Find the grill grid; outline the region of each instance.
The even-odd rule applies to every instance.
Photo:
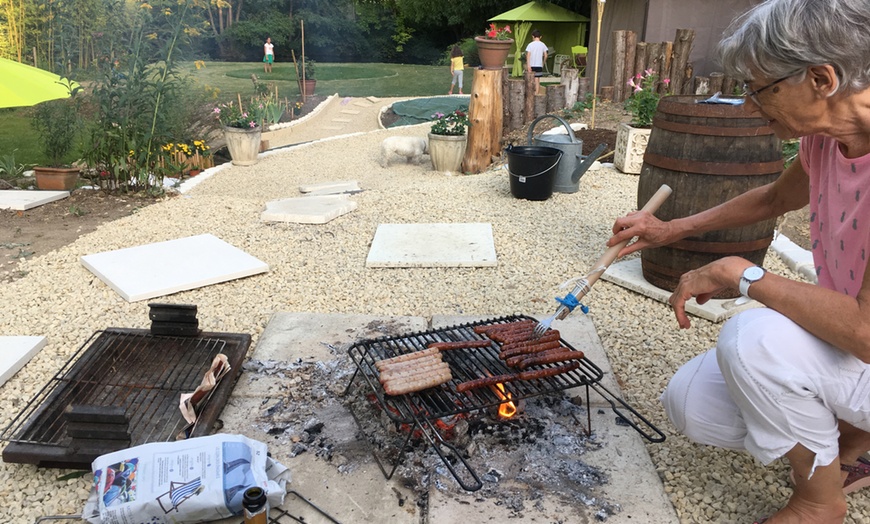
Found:
[[[231,391],[250,343],[250,335],[226,333],[203,333],[198,337],[152,336],[148,330],[110,328],[93,334],[35,396],[0,434],[0,439],[11,442],[3,451],[3,461],[78,467],[88,467],[95,456],[70,449],[71,439],[67,436],[64,411],[69,404],[76,404],[124,408],[128,417],[132,446],[149,442],[174,440],[187,424],[178,410],[179,394],[195,391],[216,354],[223,353],[228,357],[231,369],[218,385],[205,405],[190,436],[200,436],[208,434]]]
[[[412,423],[419,416],[432,420],[443,417],[485,409],[497,406],[503,402],[491,388],[481,388],[465,393],[456,393],[456,385],[462,382],[488,376],[515,373],[498,356],[501,347],[495,342],[484,348],[452,350],[442,352],[443,358],[450,366],[453,379],[442,386],[415,393],[393,397],[386,395],[378,379],[378,372],[374,365],[376,361],[424,349],[429,343],[477,340],[490,340],[483,335],[475,333],[473,327],[478,326],[532,319],[526,316],[508,316],[493,319],[393,337],[386,337],[358,342],[348,350],[360,373],[377,397],[382,406],[390,406],[384,412],[398,423]],[[550,394],[566,389],[596,383],[604,376],[601,369],[584,357],[579,360],[581,367],[577,370],[552,377],[527,381],[512,381],[503,385],[516,401],[535,396]],[[560,340],[562,347],[572,351],[577,351],[564,340]]]

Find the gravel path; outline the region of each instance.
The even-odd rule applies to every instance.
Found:
[[[425,136],[429,126],[423,125],[307,144],[265,155],[255,167],[226,167],[182,196],[143,209],[135,214],[107,224],[63,248],[22,264],[28,276],[0,287],[0,334],[48,335],[49,345],[0,390],[0,410],[3,426],[93,332],[108,326],[148,328],[147,301],[129,304],[79,264],[79,256],[209,232],[269,264],[269,273],[169,296],[167,301],[198,304],[200,324],[207,330],[251,333],[257,339],[274,311],[400,315],[464,314],[468,315],[551,314],[560,282],[585,273],[601,253],[613,219],[635,207],[637,178],[604,168],[586,173],[576,194],[557,194],[544,203],[513,199],[504,169],[478,175],[448,177],[420,166],[395,163],[384,169],[377,164],[379,141],[391,135]],[[648,446],[669,494],[684,522],[750,522],[783,506],[791,491],[782,461],[766,469],[746,454],[695,446],[673,431],[656,399],[678,365],[712,345],[721,325],[694,318],[691,330],[679,331],[668,307],[602,280],[587,298],[595,325],[629,401],[669,435],[667,442]],[[495,268],[405,269],[365,269],[366,255],[378,223],[491,222],[499,264]],[[26,523],[44,515],[79,513],[91,479],[56,480],[64,471],[0,463],[0,521]],[[260,222],[259,215],[268,200],[297,195],[300,183],[356,179],[364,191],[353,196],[359,209],[322,226]],[[867,494],[852,494],[849,522],[870,522]],[[764,265],[777,273],[794,276],[772,253]]]

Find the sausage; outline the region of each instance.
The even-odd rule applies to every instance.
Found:
[[[548,350],[559,346],[561,342],[560,337],[542,338],[538,340],[532,340],[516,344],[502,346],[502,350],[499,354],[499,358],[503,359],[522,354],[540,352],[545,345]]]
[[[451,380],[452,376],[449,370],[420,378],[412,379],[404,379],[390,380],[384,384],[384,389],[387,394],[393,396],[412,392],[421,391],[447,382]]]
[[[520,361],[516,366],[521,370],[531,366],[547,364],[569,360],[582,359],[584,355],[582,351],[574,351],[567,349],[559,349],[536,354],[528,357]]]
[[[580,365],[578,362],[571,362],[569,363],[549,368],[525,371],[522,372],[517,375],[520,380],[530,380],[550,377],[569,372],[578,369]]]
[[[384,365],[388,366],[392,364],[403,362],[437,354],[439,350],[435,349],[424,349],[426,350],[417,351],[381,360],[374,362],[376,369],[381,370]]]
[[[427,348],[434,348],[440,351],[468,348],[481,348],[491,346],[491,340],[470,340],[468,341],[440,342],[435,342],[428,344]]]
[[[518,376],[513,374],[507,374],[501,375],[480,378],[460,383],[456,387],[457,392],[463,392],[484,387],[493,386],[499,383],[503,383],[518,379]]]
[[[482,334],[486,334],[495,333],[501,331],[515,329],[520,326],[530,325],[534,325],[535,321],[530,319],[525,319],[512,322],[500,323],[475,326],[473,329],[475,333]]]
[[[448,363],[433,359],[431,362],[427,362],[418,367],[404,367],[396,369],[388,368],[381,372],[378,380],[383,383],[393,380],[415,377],[421,378],[430,375],[437,374],[445,370],[449,370]]]
[[[522,361],[537,355],[554,351],[561,351],[561,342],[557,340],[555,341],[547,342],[537,345],[530,346],[524,349],[530,350],[526,353],[521,353],[513,355],[505,359],[505,363],[510,367],[517,367]]]
[[[497,333],[490,335],[490,338],[504,344],[517,343],[530,340],[534,337],[534,329],[531,325],[520,329]]]
[[[513,349],[535,344],[545,342],[561,339],[559,330],[552,330],[538,338],[532,338],[518,342],[511,343],[502,345],[501,349],[502,352],[509,351]]]

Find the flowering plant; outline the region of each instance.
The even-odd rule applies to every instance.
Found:
[[[503,28],[498,28],[495,23],[491,23],[489,27],[484,34],[484,38],[496,40],[508,40],[512,38],[512,32],[510,26],[506,24]]]
[[[465,134],[466,129],[470,124],[466,108],[462,108],[446,114],[438,112],[432,115],[433,120],[433,124],[431,128],[431,133],[437,135],[452,135],[456,136]]]
[[[626,83],[633,89],[633,93],[625,102],[624,108],[632,114],[631,125],[637,127],[650,127],[660,99],[660,95],[657,91],[658,87],[658,75],[655,74],[652,69],[647,69],[641,74],[637,74]],[[671,81],[667,78],[661,81],[667,86]]]
[[[256,101],[250,104],[247,109],[242,106],[241,101],[237,103],[227,103],[221,104],[214,108],[213,112],[222,126],[228,127],[248,129],[254,129],[260,127],[262,124],[265,109],[262,101]]]

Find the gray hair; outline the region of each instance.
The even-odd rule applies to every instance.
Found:
[[[839,89],[846,93],[860,91],[870,86],[870,5],[867,0],[767,0],[733,21],[719,44],[718,51],[725,74],[734,78],[749,80],[753,79],[753,71],[771,79],[777,79],[800,73],[808,67],[829,64],[835,69],[839,80]]]

